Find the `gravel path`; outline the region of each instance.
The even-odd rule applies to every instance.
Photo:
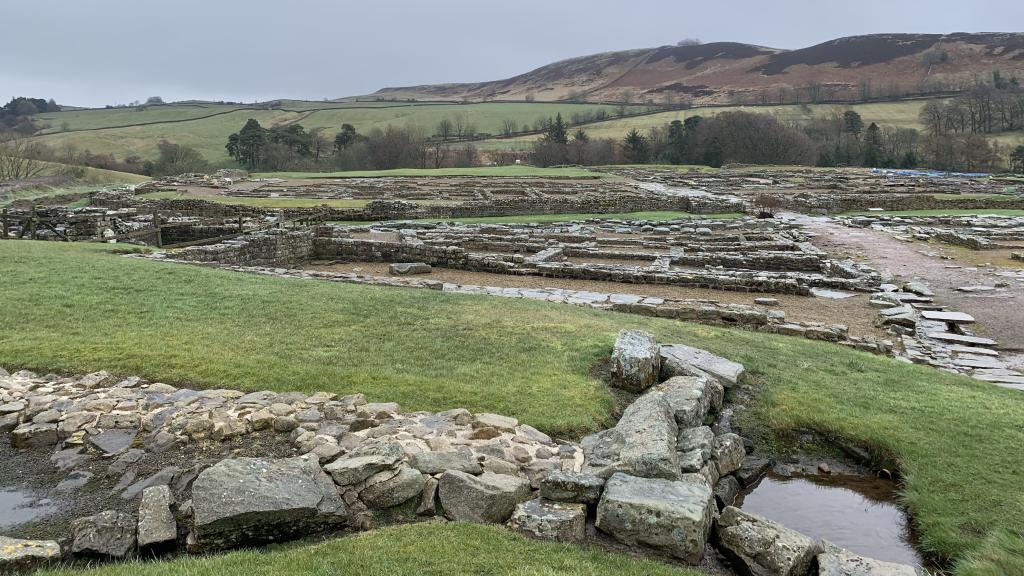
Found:
[[[952,311],[962,311],[974,316],[978,323],[972,328],[979,334],[995,339],[1003,350],[1024,351],[1024,275],[1018,275],[1019,269],[977,265],[978,252],[965,259],[963,251],[941,244],[899,241],[887,232],[864,228],[849,228],[824,218],[801,217],[800,221],[812,232],[817,235],[813,243],[838,258],[846,256],[864,260],[881,271],[891,273],[897,282],[920,281],[930,286],[936,295],[936,302],[945,305]],[[999,287],[993,291],[981,293],[964,293],[955,289],[964,286],[984,286]]]

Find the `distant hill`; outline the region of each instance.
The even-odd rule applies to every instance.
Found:
[[[699,104],[741,103],[745,104],[883,98],[919,93],[961,90],[973,84],[977,78],[991,78],[992,71],[998,71],[1006,78],[1017,76],[1024,83],[1024,33],[958,33],[950,34],[879,34],[847,37],[792,51],[730,42],[663,47],[596,54],[560,61],[509,79],[486,82],[384,88],[371,95],[385,99],[462,100],[557,100],[684,102]]]

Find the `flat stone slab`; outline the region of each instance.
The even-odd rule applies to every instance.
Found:
[[[390,274],[401,275],[427,274],[432,272],[432,267],[425,263],[394,263],[389,266]]]
[[[973,286],[965,286],[957,287],[956,290],[961,292],[970,293],[979,293],[990,292],[995,291],[995,287],[991,286],[975,285]]]
[[[924,576],[928,574],[922,569],[907,565],[881,561],[857,555],[844,549],[833,551],[828,551],[817,556],[818,570],[818,576]]]
[[[586,523],[586,505],[579,503],[567,503],[550,501],[540,498],[521,503],[517,506],[510,519],[509,523],[512,528],[536,538],[550,540],[574,542],[581,542],[585,539]]]
[[[1006,364],[999,360],[988,356],[966,355],[961,355],[953,360],[954,365],[968,368],[987,369],[998,369],[1005,368]]]
[[[138,434],[138,430],[134,429],[110,429],[102,432],[96,435],[91,435],[88,440],[91,445],[108,455],[116,454],[129,448],[132,444]]]
[[[977,346],[994,346],[997,344],[994,340],[986,338],[950,333],[941,332],[929,332],[927,337],[937,340],[948,342]]]
[[[996,357],[1001,354],[997,351],[983,348],[958,345],[954,345],[949,348],[952,352],[959,354],[969,354]]]
[[[56,541],[24,540],[0,536],[0,572],[4,573],[20,571],[27,571],[46,563],[61,558],[61,547]]]
[[[975,322],[975,318],[968,314],[960,312],[930,311],[924,310],[920,313],[925,319],[956,324],[970,324]]]
[[[706,374],[716,378],[723,386],[728,387],[736,385],[743,376],[745,369],[743,365],[718,356],[704,350],[680,344],[669,344],[660,346],[661,362],[661,376],[663,380],[680,375],[688,375],[692,376]]]

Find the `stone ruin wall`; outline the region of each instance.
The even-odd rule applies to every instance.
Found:
[[[176,259],[190,262],[242,266],[293,267],[309,260],[314,256],[314,232],[307,230],[292,231],[280,230],[269,230],[264,233],[251,235],[213,245],[189,247],[173,253]]]
[[[985,209],[1024,209],[1024,197],[1006,197],[1009,199],[973,198],[950,198],[938,199],[929,194],[834,194],[823,193],[813,195],[803,194],[794,196],[779,194],[769,194],[779,201],[781,209],[805,212],[824,211],[830,213],[839,213],[853,211],[865,211],[871,208],[881,208],[892,211],[905,210],[924,210],[941,209],[962,210]]]

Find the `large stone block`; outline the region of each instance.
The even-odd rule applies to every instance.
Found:
[[[562,502],[590,504],[598,502],[606,480],[591,474],[554,471],[545,476],[540,482],[540,496],[548,500]]]
[[[609,478],[597,509],[597,528],[626,544],[651,546],[692,564],[699,564],[717,510],[711,489],[702,482],[695,482],[640,478],[618,473]]]
[[[447,517],[452,520],[486,523],[502,523],[509,519],[516,505],[529,497],[531,491],[529,482],[521,477],[485,472],[479,476],[456,471],[447,471],[439,477],[438,493],[441,504]]]
[[[574,503],[555,502],[542,499],[533,499],[518,505],[513,513],[509,523],[512,528],[535,538],[553,540],[573,542],[581,542],[585,539],[586,521],[586,508],[584,504]]]
[[[26,540],[11,538],[0,536],[0,573],[12,573],[32,570],[52,561],[59,559],[61,554],[60,545],[54,541]]]
[[[441,452],[424,452],[412,454],[409,460],[410,466],[426,474],[439,474],[451,469],[471,474],[480,474],[484,470],[480,464],[469,451],[443,451]]]
[[[360,493],[360,498],[366,506],[372,509],[382,509],[397,506],[421,495],[424,485],[423,475],[416,469],[403,465],[393,477],[366,487]]]
[[[680,344],[673,344],[660,346],[661,368],[661,376],[662,380],[681,375],[698,376],[706,374],[716,379],[725,387],[731,387],[740,382],[745,371],[743,365],[720,357],[704,350]]]
[[[584,438],[581,443],[585,456],[584,471],[606,479],[616,472],[623,472],[637,477],[675,479],[681,474],[676,446],[678,429],[673,414],[661,393],[652,391],[642,396],[626,409],[615,428]]]
[[[660,359],[658,345],[653,336],[646,332],[633,330],[620,332],[615,343],[611,359],[612,367],[612,380],[614,385],[633,392],[642,392],[657,382],[660,370]]]
[[[402,447],[398,442],[382,441],[371,441],[360,445],[356,449],[331,463],[324,468],[339,486],[347,486],[357,484],[382,471],[396,468],[403,458],[404,454]]]
[[[652,390],[660,392],[672,411],[679,428],[690,428],[703,425],[706,417],[709,413],[716,411],[721,407],[724,391],[722,385],[706,376],[675,376],[655,386]]]
[[[817,576],[927,576],[926,572],[922,569],[907,565],[881,561],[857,555],[845,549],[833,549],[817,556],[818,569]]]
[[[281,539],[326,528],[344,525],[351,519],[335,485],[314,460],[309,458],[270,459],[238,458],[224,460],[200,473],[192,485],[195,535],[199,549],[218,548]]]
[[[753,514],[749,514],[731,506],[724,509],[718,521],[716,532],[717,547],[746,573],[758,576],[804,576],[809,571],[816,556],[824,550],[821,543],[795,531]]]
[[[142,493],[142,497],[139,509],[139,520],[137,530],[137,539],[140,550],[144,550],[148,548],[160,548],[173,546],[177,536],[176,522],[170,507],[173,501],[169,487],[165,485],[159,485],[146,488]]]
[[[116,558],[125,558],[134,551],[136,544],[136,523],[134,518],[129,514],[113,511],[104,511],[92,516],[79,518],[71,522],[72,540],[71,552],[78,555]]]

